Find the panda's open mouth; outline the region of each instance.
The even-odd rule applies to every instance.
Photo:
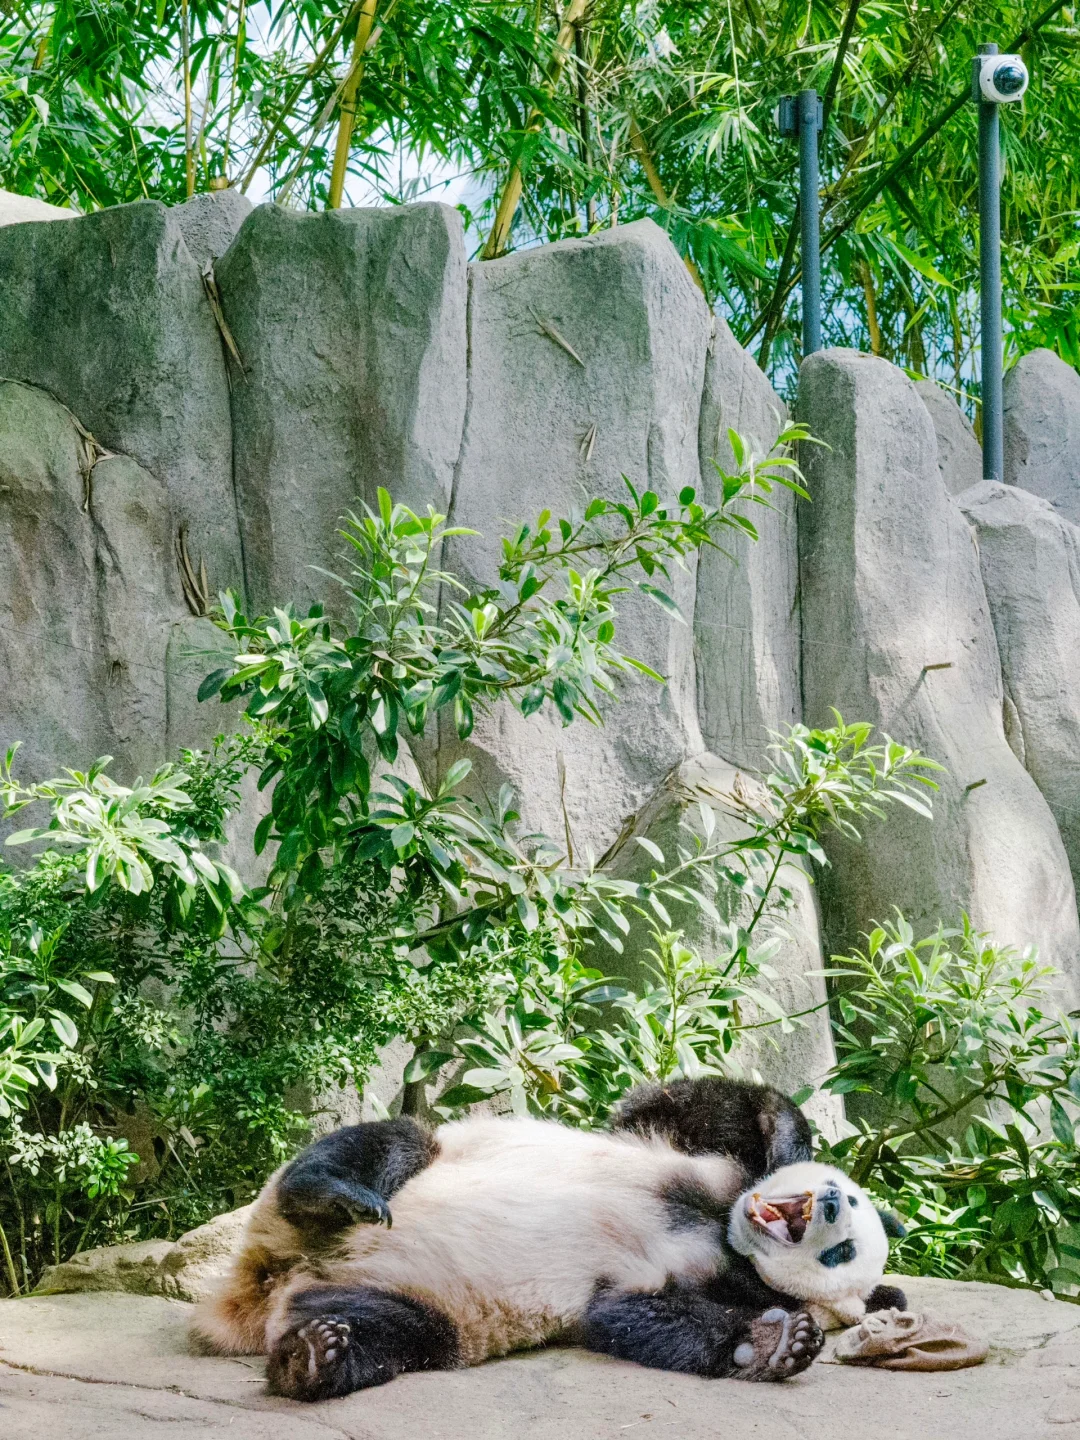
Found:
[[[813,1213],[814,1195],[811,1190],[796,1196],[771,1198],[766,1200],[758,1193],[752,1194],[747,1205],[747,1215],[752,1225],[780,1243],[788,1245],[798,1244],[802,1240]]]

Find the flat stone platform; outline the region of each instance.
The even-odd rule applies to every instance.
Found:
[[[0,1302],[0,1436],[5,1440],[180,1440],[221,1435],[222,1440],[623,1440],[933,1440],[1080,1440],[1080,1306],[991,1285],[904,1279],[912,1308],[957,1321],[993,1345],[986,1365],[958,1372],[922,1374],[868,1370],[828,1363],[828,1353],[803,1376],[778,1385],[709,1381],[648,1370],[571,1349],[554,1349],[503,1359],[469,1371],[410,1375],[345,1399],[306,1406],[264,1394],[262,1360],[198,1357],[189,1351],[186,1335],[191,1306],[177,1300],[117,1293],[67,1294]]]

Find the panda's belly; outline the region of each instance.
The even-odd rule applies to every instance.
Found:
[[[690,1158],[636,1137],[584,1133],[536,1121],[478,1120],[444,1127],[440,1132],[441,1156],[392,1197],[393,1228],[358,1227],[348,1238],[349,1256],[322,1271],[329,1280],[403,1291],[437,1305],[456,1320],[465,1364],[543,1342],[562,1334],[580,1318],[598,1282],[633,1290],[659,1290],[669,1279],[700,1280],[714,1273],[724,1260],[724,1223],[673,1203],[673,1197],[697,1196],[721,1206],[738,1194],[742,1177],[738,1166],[717,1157]]]

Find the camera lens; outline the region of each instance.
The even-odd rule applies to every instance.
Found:
[[[1027,77],[1024,67],[1016,61],[1011,60],[998,65],[993,72],[993,83],[999,94],[1006,96],[1016,95],[1024,89]]]

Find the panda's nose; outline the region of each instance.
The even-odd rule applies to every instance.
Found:
[[[835,1223],[839,1216],[841,1209],[842,1196],[838,1188],[831,1186],[820,1192],[821,1213],[825,1223],[831,1225]]]

